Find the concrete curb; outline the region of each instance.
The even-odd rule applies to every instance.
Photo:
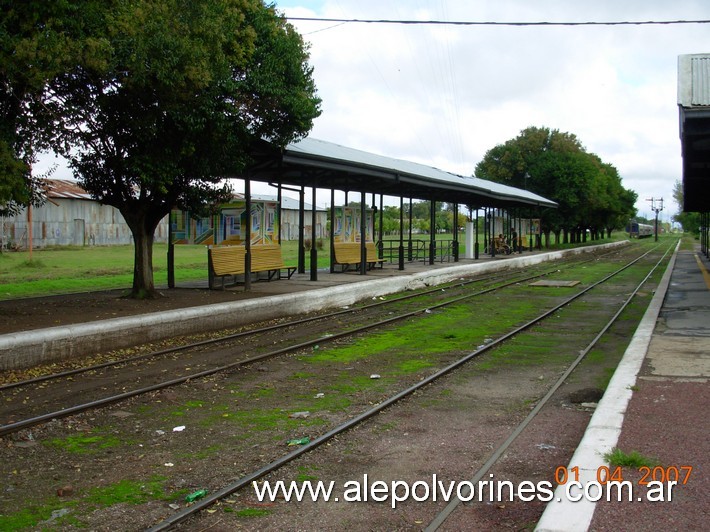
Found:
[[[602,456],[614,449],[620,435],[626,410],[633,393],[632,388],[635,383],[648,349],[669,285],[678,250],[677,246],[651,302],[629,344],[608,386],[593,415],[582,439],[568,466],[568,472],[574,467],[579,468],[579,482],[584,486],[597,480],[598,468],[607,465]],[[595,502],[588,501],[583,497],[575,503],[566,497],[566,485],[559,485],[555,491],[553,499],[547,506],[535,529],[536,532],[586,532],[590,526],[596,506]],[[583,493],[581,489],[575,488],[571,493],[576,497]]]
[[[517,257],[500,261],[452,266],[415,274],[376,279],[295,293],[257,298],[99,321],[0,335],[0,370],[21,368],[87,354],[125,348],[141,343],[155,342],[170,337],[236,327],[258,321],[278,318],[290,315],[351,305],[362,300],[412,289],[422,285],[435,286],[466,275],[521,268],[594,250],[607,249],[626,245],[628,240],[606,244]]]

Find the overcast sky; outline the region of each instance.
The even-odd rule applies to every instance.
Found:
[[[677,100],[677,58],[681,54],[710,52],[710,24],[547,27],[409,25],[291,21],[310,45],[311,62],[323,110],[309,136],[378,154],[417,162],[467,176],[490,148],[513,138],[529,126],[545,127],[575,134],[587,150],[619,169],[625,187],[637,191],[639,214],[653,217],[647,198],[665,198],[664,220],[678,210],[672,199],[672,185],[682,177]],[[374,19],[520,22],[642,21],[693,20],[710,19],[710,2],[701,0],[276,0],[277,8],[287,16]],[[254,193],[276,193],[264,185],[256,185]],[[329,191],[318,195],[319,206],[329,201]],[[63,170],[53,177],[67,177]]]
[[[672,199],[672,184],[682,176],[677,100],[677,58],[681,54],[710,52],[710,24],[631,26],[522,27],[406,25],[291,21],[310,45],[311,61],[323,111],[309,136],[355,148],[421,163],[468,176],[489,149],[518,135],[527,126],[545,127],[575,134],[586,148],[620,170],[624,186],[637,192],[639,214],[652,215],[647,197],[665,198],[664,218],[678,210]],[[276,0],[277,7],[288,16],[372,19],[529,22],[710,20],[710,3],[706,0],[488,0]]]

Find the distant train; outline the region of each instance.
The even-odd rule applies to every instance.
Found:
[[[650,237],[654,235],[654,226],[646,224],[641,224],[636,222],[632,222],[627,225],[626,231],[629,233],[629,238],[643,238]]]

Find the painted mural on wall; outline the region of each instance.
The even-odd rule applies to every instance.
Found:
[[[213,216],[201,218],[192,218],[188,212],[175,210],[171,212],[170,219],[173,235],[173,243],[178,244],[228,245],[242,245],[247,237],[247,228],[251,226],[250,239],[252,245],[278,243],[278,203],[265,201],[251,201],[251,214],[247,216],[246,207],[246,201],[239,200],[227,204],[221,205],[218,213]]]
[[[359,207],[341,207],[334,208],[333,228],[334,242],[360,242],[361,226],[361,212]],[[374,222],[372,209],[366,209],[366,229],[365,240],[369,242],[373,241],[373,227]]]

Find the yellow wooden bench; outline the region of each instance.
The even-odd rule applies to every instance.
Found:
[[[290,266],[286,266],[283,261],[281,247],[276,244],[251,245],[251,272],[267,272],[269,281],[274,278],[281,279],[281,275],[284,269],[289,280],[295,271],[297,267]]]
[[[384,263],[385,263],[387,259],[379,258],[377,250],[375,246],[374,242],[366,242],[366,253],[367,261],[371,269],[378,265],[382,268]]]
[[[216,278],[221,278],[223,290],[225,286],[224,278],[229,276],[233,277],[233,284],[236,284],[236,275],[245,275],[245,263],[246,251],[243,245],[237,246],[217,246],[208,248],[208,284],[210,289],[214,289]],[[251,246],[251,266],[250,271],[257,274],[258,279],[258,272],[266,272],[268,281],[276,277],[281,280],[282,270],[286,272],[287,277],[289,280],[297,268],[284,265],[280,246],[273,244],[268,245],[257,245]]]
[[[341,273],[347,270],[353,264],[357,270],[361,262],[361,244],[357,242],[337,242],[332,245],[334,245],[335,259],[334,263],[341,266]],[[366,242],[366,261],[368,269],[373,269],[378,263],[381,268],[386,259],[379,259],[374,242]]]
[[[210,289],[214,289],[216,278],[221,278],[223,290],[225,286],[225,277],[233,276],[245,273],[245,246],[216,246],[214,247],[208,247],[208,285]],[[236,282],[233,278],[233,284]]]

